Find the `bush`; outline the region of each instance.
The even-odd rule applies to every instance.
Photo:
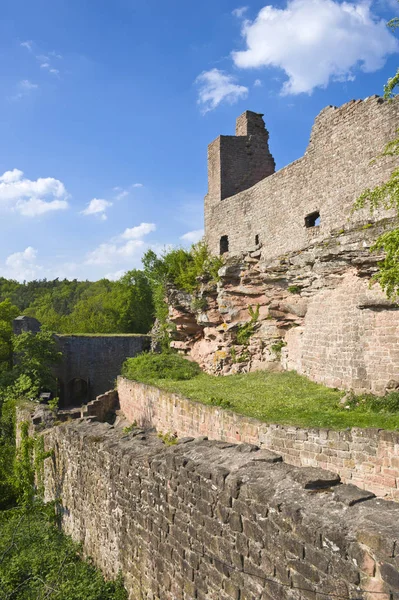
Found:
[[[201,370],[198,364],[190,361],[177,354],[169,353],[154,354],[150,353],[144,353],[134,358],[128,358],[125,362],[122,368],[122,375],[127,378],[143,382],[150,382],[158,379],[181,380],[188,380],[193,378],[200,374]]]

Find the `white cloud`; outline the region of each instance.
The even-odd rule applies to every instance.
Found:
[[[141,255],[141,252],[144,246],[144,240],[131,240],[122,245],[110,243],[104,243],[99,246],[93,251],[88,254],[85,262],[89,265],[96,265],[100,266],[115,263],[125,262],[137,258]]]
[[[192,243],[196,243],[200,241],[203,237],[204,235],[204,231],[205,230],[201,229],[200,230],[196,230],[188,232],[181,236],[180,239],[187,242]]]
[[[34,51],[33,50],[33,42],[32,40],[28,40],[21,43],[20,46],[25,48],[30,52]]]
[[[17,203],[16,208],[21,215],[31,217],[39,216],[49,212],[64,210],[68,209],[68,203],[64,200],[54,200],[49,202],[36,198],[32,198],[26,201],[22,201]]]
[[[107,273],[104,277],[109,280],[114,281],[116,281],[120,279],[126,272],[127,271],[122,269],[115,272]]]
[[[262,85],[262,81],[260,79],[256,79],[254,82],[254,87],[261,87]]]
[[[116,200],[121,200],[129,195],[132,189],[141,188],[145,186],[141,183],[134,183],[127,188],[125,189],[119,186],[114,187],[114,192],[116,192],[115,199]]]
[[[41,275],[42,267],[36,263],[37,255],[37,250],[30,246],[23,251],[14,253],[8,256],[5,262],[6,267],[5,276],[21,281],[34,279]]]
[[[31,82],[32,81],[26,80],[22,80],[19,84],[20,88],[26,91],[30,91],[36,89],[38,89],[39,85]]]
[[[103,220],[107,219],[105,212],[107,208],[112,207],[113,203],[104,199],[100,199],[94,198],[88,204],[87,208],[82,211],[81,210],[81,214],[86,215],[95,215],[99,216]]]
[[[204,114],[216,108],[222,101],[226,101],[231,104],[235,103],[241,98],[247,97],[248,93],[248,88],[237,84],[233,76],[215,68],[209,71],[206,71],[197,77],[196,82],[199,86],[199,91],[198,104],[202,107],[201,112]]]
[[[242,6],[244,7],[237,8],[232,11],[232,15],[240,19],[241,18],[242,18],[244,14],[248,11],[248,6]]]
[[[363,72],[374,72],[384,65],[387,56],[399,51],[399,43],[389,31],[384,21],[372,14],[369,3],[363,1],[355,2],[336,2],[332,0],[290,0],[285,9],[276,8],[270,5],[263,7],[254,21],[246,20],[243,25],[242,34],[247,46],[246,50],[233,52],[233,58],[236,66],[242,68],[277,67],[284,70],[288,78],[282,89],[282,95],[290,94],[311,93],[315,87],[326,87],[331,80],[353,80],[353,69],[360,66]]]
[[[141,223],[140,225],[132,228],[128,228],[121,234],[120,238],[124,240],[133,240],[140,239],[143,237],[156,230],[156,225],[153,223]]]
[[[31,92],[38,89],[39,88],[38,84],[33,83],[30,81],[25,79],[25,80],[20,81],[17,86],[17,93],[10,97],[9,99],[12,101],[16,101],[20,100],[26,96],[30,95]]]
[[[95,265],[100,266],[113,264],[118,265],[126,263],[131,268],[132,262],[138,263],[145,249],[148,248],[148,244],[141,238],[156,230],[156,225],[152,223],[142,223],[135,227],[126,229],[122,234],[110,242],[103,243],[87,255],[85,264],[90,265]]]
[[[52,67],[52,66],[49,62],[45,61],[40,64],[40,68],[47,70],[50,73],[55,75],[59,75],[59,70]],[[44,60],[42,59],[47,59],[47,57],[36,57],[39,61]]]
[[[68,204],[67,200],[68,195],[64,185],[61,181],[53,178],[39,178],[36,180],[30,180],[26,178],[21,170],[14,169],[11,171],[7,171],[0,176],[0,207],[17,211],[22,215],[31,217],[41,215],[48,212],[68,209]]]

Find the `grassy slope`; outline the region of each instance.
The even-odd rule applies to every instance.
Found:
[[[388,412],[383,403],[376,408],[377,401],[370,403],[361,399],[349,403],[351,408],[347,409],[338,402],[345,393],[315,383],[293,372],[275,373],[258,372],[247,374],[233,375],[225,377],[218,377],[202,374],[188,381],[153,380],[147,382],[169,391],[174,392],[209,405],[220,405],[235,412],[262,420],[266,422],[286,424],[308,427],[322,427],[340,429],[351,427],[374,427],[393,430],[399,428],[399,412]]]

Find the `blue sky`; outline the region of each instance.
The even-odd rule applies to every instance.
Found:
[[[385,20],[399,13],[396,0],[344,3],[331,0],[295,0],[267,5],[266,1],[202,0],[198,2],[174,0],[2,0],[0,18],[0,275],[21,279],[64,277],[95,280],[103,276],[115,277],[130,268],[139,267],[142,253],[149,247],[160,250],[167,245],[187,244],[198,238],[203,227],[203,198],[207,188],[206,145],[220,134],[233,134],[236,117],[247,109],[263,113],[270,136],[270,147],[279,168],[303,155],[315,116],[328,104],[339,105],[351,99],[381,93],[386,78],[397,70],[399,44],[385,26]]]

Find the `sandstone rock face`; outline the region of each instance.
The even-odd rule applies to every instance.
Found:
[[[398,379],[399,365],[399,308],[395,303],[389,302],[377,284],[370,286],[370,279],[377,270],[377,263],[383,257],[370,253],[370,246],[385,229],[398,226],[394,218],[384,218],[373,224],[366,221],[332,231],[328,240],[315,240],[304,249],[284,254],[271,260],[260,245],[251,252],[228,258],[219,272],[220,280],[217,284],[203,282],[196,298],[172,289],[168,295],[170,321],[175,327],[173,346],[197,362],[209,373],[221,375],[265,369],[291,369],[329,386],[361,392],[365,391],[381,394]],[[251,335],[243,338],[242,326],[247,326]]]

